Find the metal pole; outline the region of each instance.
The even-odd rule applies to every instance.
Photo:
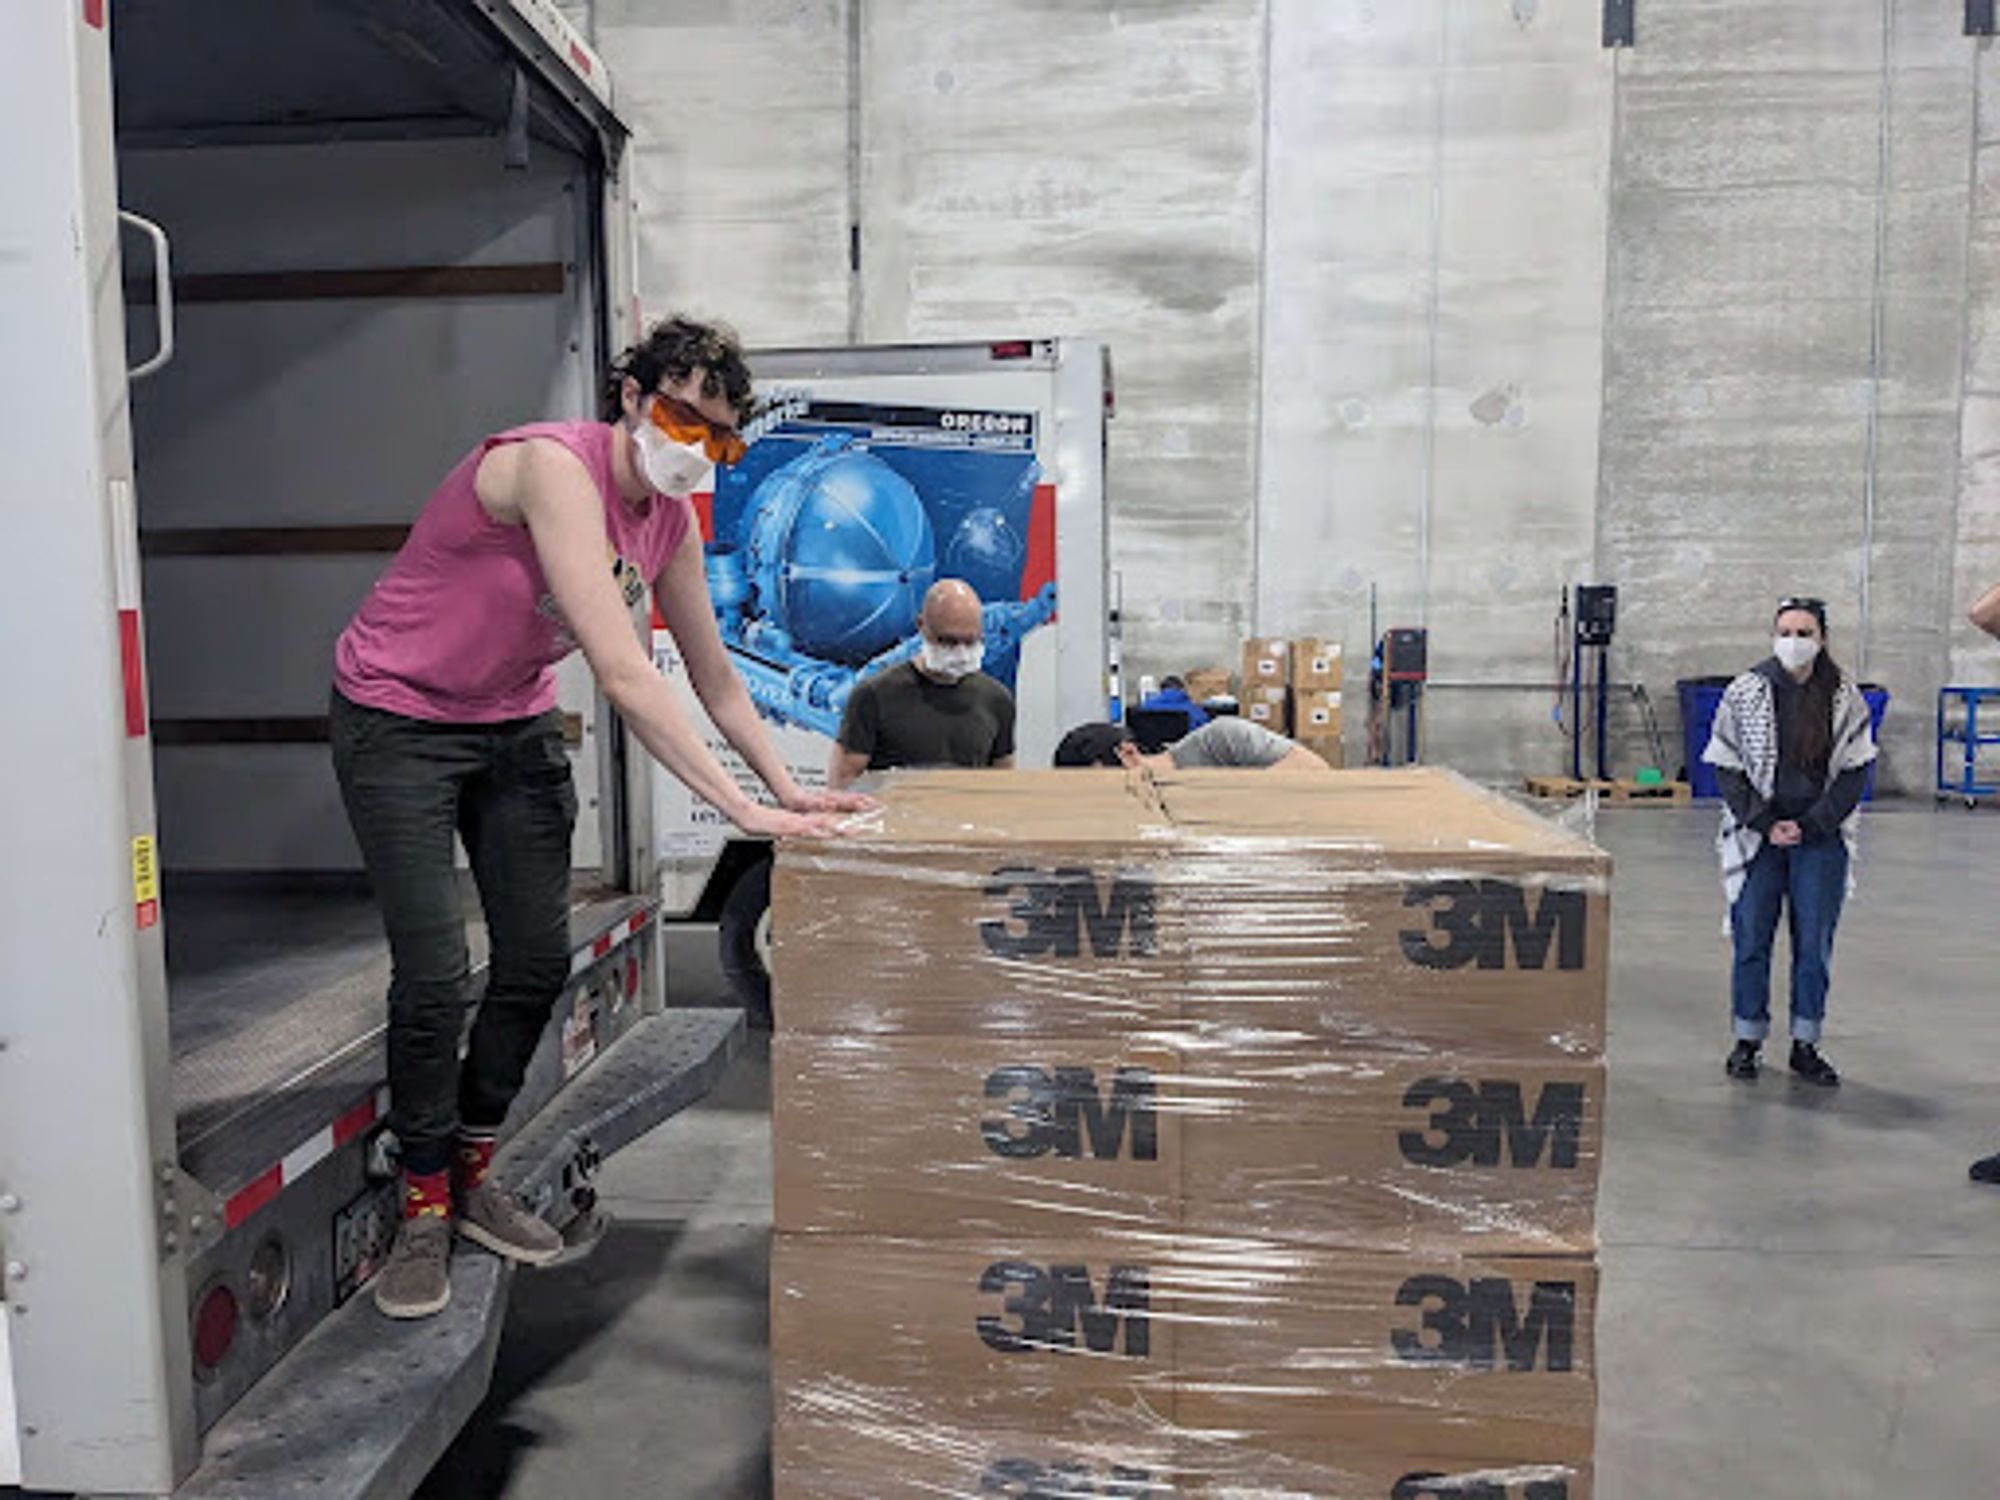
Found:
[[[1608,708],[1608,646],[1596,648],[1596,709],[1597,717],[1595,729],[1596,771],[1599,780],[1608,780],[1607,730]]]
[[[1583,649],[1573,624],[1571,646],[1571,680],[1570,684],[1571,712],[1570,730],[1572,778],[1582,780],[1582,732],[1581,721],[1582,699],[1582,669],[1581,662]]]

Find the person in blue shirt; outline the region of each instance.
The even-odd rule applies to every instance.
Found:
[[[1186,713],[1189,731],[1203,727],[1211,717],[1189,696],[1184,680],[1177,676],[1168,676],[1162,680],[1157,691],[1143,699],[1138,706],[1142,711],[1166,710]]]

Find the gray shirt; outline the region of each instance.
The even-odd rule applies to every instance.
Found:
[[[1231,716],[1217,718],[1166,748],[1176,768],[1268,768],[1277,764],[1300,747],[1294,742],[1249,720]]]

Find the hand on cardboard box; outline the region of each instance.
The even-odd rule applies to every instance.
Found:
[[[836,837],[843,831],[843,814],[835,812],[797,812],[754,804],[732,819],[743,833],[756,837],[780,838],[795,837]]]
[[[791,812],[807,814],[824,813],[849,814],[873,811],[880,805],[876,799],[863,793],[848,791],[816,790],[798,789],[784,799],[784,807]]]

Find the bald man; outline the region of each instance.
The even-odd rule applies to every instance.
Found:
[[[829,767],[830,787],[844,789],[865,772],[904,767],[945,766],[1011,768],[1014,762],[1015,704],[1006,687],[980,670],[984,649],[981,600],[963,581],[945,580],[927,593],[918,624],[923,641],[918,657],[858,684],[850,696]]]

